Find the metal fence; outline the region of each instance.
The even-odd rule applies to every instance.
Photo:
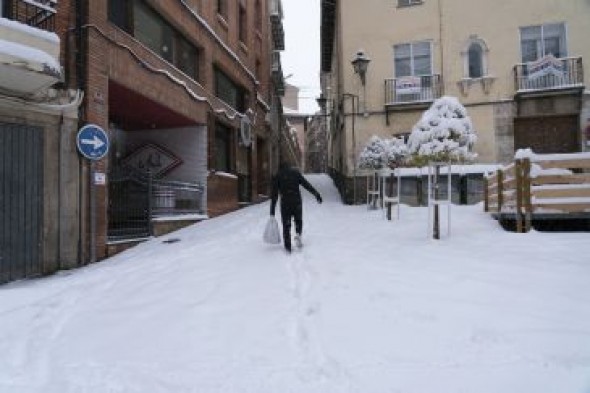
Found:
[[[546,65],[539,62],[518,64],[514,68],[515,81],[517,91],[528,90],[542,90],[569,87],[583,86],[584,80],[584,75],[582,61],[582,57],[570,57],[564,58],[554,59]]]
[[[154,218],[160,218],[169,216],[173,217],[192,214],[204,214],[202,201],[204,189],[202,184],[154,179],[150,174],[131,170],[118,168],[110,174],[109,179],[108,237],[110,241],[124,240],[147,237],[153,234],[152,223]]]
[[[385,95],[385,105],[391,105],[412,103],[419,102],[429,102],[439,98],[442,94],[442,80],[441,75],[435,74],[433,75],[385,79],[384,83]]]
[[[25,24],[31,26],[49,31],[55,31],[55,17],[58,0],[6,0],[3,4],[0,0],[0,7],[4,6],[4,10],[5,15],[8,19],[12,19]]]

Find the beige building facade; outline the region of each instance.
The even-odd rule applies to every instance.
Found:
[[[368,139],[373,135],[386,136],[408,134],[421,115],[435,99],[444,95],[457,97],[466,108],[472,120],[478,136],[475,148],[481,163],[509,162],[518,148],[530,147],[538,153],[563,153],[588,149],[590,126],[590,68],[585,64],[590,58],[590,46],[587,42],[590,32],[590,3],[585,0],[560,1],[556,0],[515,1],[505,0],[394,0],[388,1],[322,0],[321,53],[322,93],[327,100],[327,115],[330,120],[330,171],[345,182],[354,175],[356,158]],[[360,50],[371,60],[363,82],[354,71],[351,62]]]

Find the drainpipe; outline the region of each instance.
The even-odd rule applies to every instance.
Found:
[[[63,168],[63,145],[64,123],[64,111],[62,108],[58,129],[59,140],[58,145],[58,183],[58,199],[57,212],[58,216],[57,241],[57,261],[62,269],[62,231],[63,227],[62,206],[62,190]]]
[[[85,50],[83,28],[81,27],[85,24],[86,0],[75,0],[75,20],[76,46],[75,62],[76,72],[76,84],[79,91],[86,92],[85,85],[86,73],[84,55]],[[85,226],[85,216],[83,208],[85,197],[83,182],[85,170],[84,169],[85,160],[79,157],[79,227],[78,250],[78,264],[83,265],[87,263],[85,250],[85,237],[83,234]],[[79,110],[78,122],[82,124],[85,120],[85,110],[82,104]]]
[[[442,5],[443,0],[438,0],[439,22],[439,35],[440,57],[440,63],[441,85],[441,95],[444,95],[444,86],[445,82],[444,75],[444,58],[443,35],[443,3]]]

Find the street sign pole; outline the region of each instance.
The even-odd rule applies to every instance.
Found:
[[[95,171],[95,162],[91,160],[89,163],[90,185],[89,191],[90,195],[90,263],[96,262],[96,187],[94,183]]]
[[[80,153],[90,161],[88,165],[89,171],[90,225],[90,263],[96,262],[96,244],[97,222],[97,216],[96,209],[97,205],[96,196],[97,192],[95,183],[96,171],[95,162],[105,157],[108,152],[109,146],[109,140],[107,135],[101,127],[93,124],[88,124],[80,129],[77,135],[77,146]]]

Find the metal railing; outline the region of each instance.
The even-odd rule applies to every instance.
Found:
[[[528,63],[522,63],[514,66],[515,87],[517,91],[530,90],[545,90],[570,87],[583,86],[584,80],[582,57],[568,57],[566,58],[547,58],[546,61],[539,61]]]
[[[281,0],[271,0],[270,11],[271,31],[275,50],[285,50],[284,34],[284,30],[282,21],[283,17],[283,12]]]
[[[194,214],[204,214],[202,206],[202,198],[204,187],[199,184],[174,181],[152,180],[152,217],[171,216]]]
[[[174,181],[166,181],[155,179],[149,174],[127,169],[117,168],[109,176],[108,232],[108,237],[110,241],[148,237],[153,234],[152,223],[155,218],[172,217],[193,214],[204,214],[203,199],[204,186],[200,184]]]
[[[56,9],[58,1],[56,0],[5,0],[4,8],[3,12],[5,17],[22,23],[27,25],[52,32],[55,31],[55,19]]]
[[[430,102],[442,96],[442,78],[438,73],[433,75],[385,79],[384,85],[385,93],[385,105],[391,105],[422,102]]]

